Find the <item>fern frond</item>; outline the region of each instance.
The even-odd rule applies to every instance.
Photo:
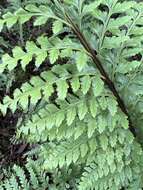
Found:
[[[86,66],[78,63],[80,59],[81,61],[81,63],[86,64],[88,60],[81,60],[80,58],[78,59],[78,56],[82,56],[81,55],[85,57],[87,56],[86,53],[83,48],[76,43],[66,39],[60,40],[60,38],[54,38],[54,40],[48,38],[43,36],[40,36],[35,44],[33,41],[28,41],[26,44],[26,48],[25,46],[26,51],[25,51],[20,47],[15,47],[12,51],[12,56],[11,56],[8,54],[4,54],[2,58],[2,63],[0,66],[0,72],[3,72],[5,68],[6,69],[9,69],[7,70],[12,71],[19,63],[20,62],[23,69],[25,70],[25,67],[31,62],[34,57],[35,59],[35,66],[38,68],[45,60],[49,59],[51,64],[54,64],[60,57],[63,58],[67,58],[73,55],[74,55],[74,51],[77,51],[77,54],[76,59],[78,60],[77,63],[77,67],[81,70],[82,69]],[[80,67],[82,68],[79,68],[79,64],[82,65]],[[70,59],[72,61],[73,59],[74,58]]]
[[[34,165],[37,163],[35,162],[31,160],[30,159],[26,165],[27,174],[24,169],[23,169],[19,166],[18,165],[14,165],[13,170],[12,176],[8,179],[6,179],[4,183],[1,186],[0,184],[0,188],[3,188],[5,190],[18,190],[22,189],[25,190],[29,190],[33,189],[34,190],[41,189],[41,190],[45,189],[49,186],[48,179],[45,175],[45,174],[41,172],[39,165]]]
[[[20,8],[16,11],[14,13],[8,12],[7,13],[3,15],[3,17],[0,21],[0,28],[1,30],[4,26],[5,25],[9,28],[13,27],[13,25],[14,25],[19,22],[19,23],[23,24],[31,19],[31,17],[35,17],[36,18],[34,24],[34,26],[39,26],[45,24],[46,24],[49,19],[60,20],[62,22],[66,23],[65,21],[57,17],[52,10],[51,6],[42,5],[38,6],[37,6],[33,4],[29,4],[24,7],[24,9],[22,8]]]
[[[57,66],[52,69],[52,71],[43,72],[40,77],[34,77],[27,83],[23,84],[21,88],[14,91],[14,97],[13,99],[8,96],[4,98],[3,103],[4,104],[0,106],[3,113],[4,115],[6,112],[8,107],[14,112],[16,109],[18,103],[24,110],[28,107],[29,101],[29,97],[30,99],[31,104],[35,105],[38,101],[40,99],[44,96],[44,99],[48,101],[49,97],[55,92],[54,85],[56,85],[56,89],[57,93],[59,99],[63,100],[66,98],[68,89],[71,85],[73,89],[74,92],[80,89],[80,86],[81,86],[81,91],[85,94],[87,93],[91,86],[96,97],[103,90],[103,84],[99,76],[94,76],[96,72],[94,69],[89,70],[88,72],[88,69],[86,74],[84,71],[80,73],[79,74],[75,67],[76,66],[68,64],[70,65],[62,66]],[[85,89],[83,82],[86,78],[86,82],[88,83]],[[76,83],[80,81],[81,81],[81,85],[80,84],[77,89]],[[96,82],[95,79],[99,79]]]

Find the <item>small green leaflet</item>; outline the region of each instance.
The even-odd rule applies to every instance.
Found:
[[[80,122],[78,124],[78,121],[76,125],[78,126],[75,128],[74,134],[74,138],[75,140],[82,135],[86,128],[85,124]]]
[[[84,15],[94,12],[92,11],[96,11],[94,10],[99,6],[102,1],[103,0],[97,0],[91,3],[88,4],[90,5],[85,5],[83,8],[83,13]]]
[[[29,21],[32,16],[32,14],[27,12],[27,11],[22,8],[21,8],[19,9],[14,13],[18,16],[18,18],[20,23],[23,24],[28,21]]]
[[[134,140],[134,138],[133,134],[129,131],[128,132],[126,139],[129,144],[132,144]]]
[[[73,122],[76,116],[76,108],[74,107],[72,107],[68,109],[67,112],[67,125],[70,126]]]
[[[66,131],[65,130],[64,128],[65,134],[64,138],[67,137],[65,138],[69,138],[74,135],[74,133],[73,126],[75,125],[70,125],[72,126],[68,127]]]
[[[110,31],[114,29],[119,28],[119,27],[124,25],[130,22],[132,17],[128,16],[122,16],[124,17],[120,17],[116,19],[110,19],[110,21],[108,26],[108,30],[110,30]]]
[[[115,129],[118,118],[118,115],[116,114],[113,116],[112,117],[109,113],[108,116],[107,120],[109,131],[111,132]]]
[[[93,92],[95,97],[99,96],[102,92],[104,87],[104,83],[103,82],[98,75],[96,76],[92,79],[92,86]]]
[[[105,48],[109,49],[112,49],[119,48],[122,43],[128,41],[129,39],[129,37],[127,36],[121,35],[117,37],[113,36],[114,37],[105,37],[104,44],[103,42],[103,47],[101,48],[107,49]]]
[[[84,95],[87,94],[88,90],[89,91],[91,84],[91,79],[89,75],[85,76],[81,79],[81,89]]]
[[[88,57],[86,53],[84,52],[80,52],[80,51],[76,53],[76,61],[77,67],[79,71],[83,71],[81,70],[86,66],[88,59]]]
[[[89,143],[88,141],[89,145],[91,154],[92,153],[94,153],[94,151],[95,151],[97,147],[97,143],[95,138],[93,138],[89,139]]]
[[[65,116],[64,112],[60,111],[56,113],[55,116],[55,124],[58,128],[60,126],[65,118]]]
[[[97,126],[96,120],[94,119],[90,119],[88,122],[88,136],[89,138],[92,137],[93,133],[94,133],[95,129]]]
[[[107,125],[107,122],[105,117],[101,115],[99,115],[98,118],[98,130],[100,134],[104,131]]]
[[[108,139],[107,135],[104,134],[100,135],[99,139],[100,137],[100,143],[103,150],[106,150],[108,146]]]
[[[60,21],[58,20],[54,22],[53,25],[52,29],[54,34],[56,34],[60,32],[63,28],[63,23]]]
[[[73,152],[71,151],[70,150],[66,156],[66,163],[68,167],[70,164],[71,164],[73,160],[72,161],[72,156]],[[60,156],[65,156],[63,155],[62,155]]]
[[[41,16],[37,18],[34,23],[34,26],[39,26],[45,24],[46,24],[46,23],[48,19],[47,17]]]
[[[107,97],[106,99],[105,95],[103,95],[98,99],[99,105],[100,105],[102,110],[106,110],[107,106]]]
[[[65,157],[60,156],[59,159],[59,165],[61,169],[64,165],[65,163]]]
[[[44,50],[48,48],[49,47],[51,47],[51,45],[48,38],[42,35],[43,36],[39,36],[37,39],[38,44],[41,46],[41,49],[45,49]]]
[[[113,149],[109,149],[108,148],[107,153],[106,159],[109,166],[113,164],[114,160],[114,153]]]
[[[108,97],[107,100],[108,108],[112,116],[114,116],[117,112],[117,101],[113,98],[115,97]]]
[[[0,72],[1,74],[4,70],[6,66],[7,64],[7,66],[10,71],[14,69],[16,67],[17,63],[17,59],[16,59],[12,57],[8,55],[10,54],[4,54],[2,57],[2,64],[0,64]]]
[[[36,6],[32,4],[30,4],[26,6],[25,9],[31,12],[38,13],[39,13],[39,8]]]
[[[92,117],[94,117],[94,119],[97,113],[98,105],[98,104],[95,98],[91,98],[93,99],[89,100],[89,106]]]
[[[47,56],[47,52],[45,51],[42,52],[41,50],[41,54],[40,52],[36,57],[36,63],[35,63],[38,68],[44,60],[45,60]]]
[[[132,71],[136,71],[134,70],[139,67],[142,63],[139,61],[133,61],[127,62],[127,61],[124,63],[120,63],[117,68],[117,71],[120,73],[124,74],[128,73]]]
[[[118,140],[120,143],[121,144],[123,144],[126,136],[124,129],[120,129],[119,131]]]
[[[67,47],[66,49],[61,50],[61,52],[60,56],[63,58],[67,57],[71,57],[73,53],[72,50],[72,49]]]
[[[110,170],[112,174],[115,172],[116,169],[116,165],[114,161],[110,166]],[[115,186],[116,187],[112,189],[114,189],[117,187]]]
[[[106,162],[106,157],[103,151],[100,149],[101,150],[97,152],[97,161],[100,168],[103,169],[104,165]]]
[[[14,58],[18,60],[23,58],[22,57],[26,54],[24,51],[23,51],[21,47],[16,46],[12,51],[13,55]]]
[[[49,57],[51,64],[54,64],[57,60],[59,56],[59,50],[57,49],[53,49],[49,51]]]
[[[80,86],[80,82],[78,77],[75,77],[71,79],[71,85],[73,92],[77,92],[79,90]]]
[[[60,80],[56,83],[57,85],[57,91],[59,99],[64,100],[66,97],[68,89],[68,85],[66,81],[67,80]]]
[[[120,121],[121,125],[124,129],[128,129],[129,127],[129,122],[127,116],[122,113],[120,113]]]
[[[116,148],[115,155],[115,156],[118,162],[121,162],[124,156],[124,153],[122,148],[120,146],[117,150]]]
[[[37,16],[35,22],[34,21],[34,26],[39,26],[46,23],[48,19],[53,17],[55,16],[53,12],[49,7],[41,5],[42,6],[37,7],[33,5],[27,5],[25,9],[29,11],[27,12],[30,12],[32,16]]]
[[[11,14],[13,13],[8,12],[4,15],[3,16],[3,17],[5,20],[7,27],[10,28],[17,22],[18,18],[18,16]]]
[[[117,138],[117,134],[116,133],[112,133],[112,134],[109,138],[109,140],[111,147],[115,147],[116,144],[118,139]]]
[[[80,149],[82,159],[84,157],[85,157],[88,151],[88,147],[87,144],[81,144]]]
[[[87,106],[85,101],[81,102],[78,106],[78,115],[80,120],[84,119],[85,116],[88,110]]]
[[[107,176],[108,175],[110,170],[109,169],[108,165],[106,164],[104,164],[103,171],[104,171],[104,175]]]
[[[77,149],[73,151],[73,156],[72,154],[73,160],[73,161],[75,164],[78,159],[80,155],[80,151],[77,147]]]
[[[113,13],[121,13],[126,11],[132,7],[134,7],[135,3],[136,5],[135,1],[128,1],[130,2],[125,1],[122,3],[117,3],[113,9],[113,11],[112,9]]]

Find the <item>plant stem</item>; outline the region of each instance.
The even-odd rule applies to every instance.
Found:
[[[24,42],[23,33],[23,27],[21,23],[19,23],[19,27],[20,35],[20,41],[22,48],[24,46]]]

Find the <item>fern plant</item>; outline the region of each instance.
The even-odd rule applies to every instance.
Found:
[[[38,37],[36,41],[27,41],[25,47],[15,47],[10,54],[3,55],[2,62],[0,69],[2,74],[6,69],[10,72],[20,64],[24,71],[34,60],[35,66],[38,70],[43,63],[49,64],[49,70],[43,72],[38,76],[34,76],[19,88],[15,89],[12,97],[8,96],[4,97],[3,101],[0,105],[1,112],[4,116],[9,108],[13,113],[18,109],[22,109],[25,114],[32,106],[36,106],[42,101],[47,102],[37,112],[33,112],[26,120],[20,119],[17,128],[17,138],[22,138],[31,143],[40,143],[40,152],[37,159],[42,160],[42,166],[43,171],[49,171],[54,174],[58,171],[64,184],[69,183],[61,187],[54,182],[58,189],[71,189],[86,190],[90,189],[105,190],[111,189],[116,190],[123,188],[130,190],[138,190],[143,188],[143,184],[142,180],[143,174],[142,143],[141,139],[142,135],[142,97],[143,93],[142,89],[143,35],[143,3],[138,3],[134,1],[106,0],[67,0],[63,1],[57,0],[53,0],[44,5],[30,4],[20,9],[13,13],[9,12],[2,16],[0,23],[0,28],[7,27],[10,29],[17,23],[23,24],[34,18],[33,27],[47,25],[48,22],[52,23],[52,30],[53,34],[49,36],[43,35]],[[63,179],[64,171],[68,171],[67,176]]]

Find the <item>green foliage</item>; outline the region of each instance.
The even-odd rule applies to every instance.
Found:
[[[35,161],[29,160],[25,167],[26,167],[25,170],[20,167],[21,166],[15,165],[14,164],[13,169],[12,176],[7,176],[7,178],[1,186],[0,184],[0,189],[5,190],[21,190],[19,189],[27,190],[31,190],[31,189],[35,190],[39,189],[40,190],[46,189],[48,187],[49,181],[48,176],[47,178],[43,172],[41,172],[40,167],[37,163],[37,166]]]
[[[143,86],[142,82],[143,28],[143,3],[137,3],[133,1],[107,0],[89,0],[87,1],[67,0],[63,2],[56,0],[41,5],[34,3],[29,4],[13,13],[8,12],[2,16],[0,23],[1,31],[6,26],[9,30],[15,25],[19,23],[22,25],[33,19],[33,27],[41,27],[51,22],[52,34],[47,37],[46,34],[38,37],[36,41],[27,41],[25,47],[16,47],[11,50],[11,53],[3,55],[0,67],[0,72],[11,72],[20,65],[23,70],[34,63],[37,70],[45,63],[49,65],[48,71],[44,71],[37,76],[33,76],[20,87],[14,90],[12,96],[5,96],[0,106],[1,111],[4,117],[9,109],[14,113],[17,109],[21,109],[26,115],[31,107],[35,107],[44,100],[45,104],[41,108],[31,114],[30,117],[20,118],[17,127],[17,138],[21,138],[31,143],[40,143],[38,159],[42,160],[41,171],[50,171],[53,176],[53,189],[67,189],[90,190],[94,189],[101,190],[106,190],[110,189],[117,190],[124,188],[130,190],[138,190],[143,188],[143,159],[142,142],[140,142],[142,121],[142,104]],[[21,188],[27,188],[40,189],[41,187],[30,169],[31,182],[24,177],[23,171],[17,166],[15,170],[21,184]],[[7,189],[13,189],[13,183],[18,190],[17,180],[13,175],[3,186]],[[60,187],[56,181],[57,172],[60,180]],[[132,130],[134,127],[136,134]]]

